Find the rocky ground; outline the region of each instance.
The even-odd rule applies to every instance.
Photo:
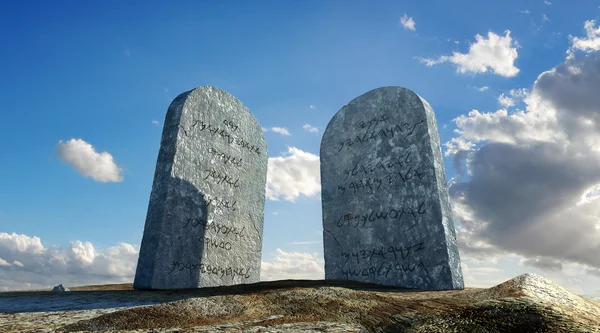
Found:
[[[538,275],[525,274],[494,287],[486,289],[473,288],[457,291],[415,291],[344,281],[308,281],[292,280],[265,282],[250,285],[170,291],[133,291],[131,284],[77,287],[66,293],[55,293],[47,291],[0,293],[0,332],[92,332],[96,331],[125,332],[600,332],[600,303],[573,294]]]

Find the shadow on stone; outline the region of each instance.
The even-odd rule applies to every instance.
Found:
[[[168,285],[173,287],[168,289],[197,288],[201,273],[200,265],[204,249],[206,228],[212,217],[203,194],[195,186],[185,179],[170,177],[163,186],[164,201],[159,203],[159,198],[151,198],[136,273],[135,288],[143,290],[150,289],[154,285]]]

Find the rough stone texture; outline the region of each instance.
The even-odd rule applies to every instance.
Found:
[[[263,226],[267,160],[267,149],[262,128],[247,108],[229,93],[213,87],[204,86],[186,92],[175,98],[169,107],[165,120],[134,284],[136,289],[168,289],[219,286],[259,281]]]
[[[69,289],[65,287],[61,284],[58,284],[60,285],[54,287],[52,290],[54,292],[66,292],[70,291]]]
[[[436,291],[411,291],[395,287],[367,284],[354,281],[314,280],[295,280],[273,281],[200,289],[148,291],[132,290],[132,284],[73,287],[71,293],[53,293],[49,291],[0,292],[0,332],[121,332],[125,333],[160,332],[391,332],[566,332],[580,333],[600,332],[600,303],[573,294],[536,274],[525,274],[491,288],[466,288],[462,290]]]
[[[448,191],[435,115],[429,104],[414,92],[402,87],[383,87],[368,92],[354,99],[334,115],[323,136],[320,150],[325,270],[325,279],[345,279],[389,285],[432,290],[463,289],[464,285],[455,233],[448,196]]]

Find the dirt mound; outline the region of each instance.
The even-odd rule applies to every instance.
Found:
[[[140,297],[162,299],[162,304],[126,308],[100,314],[59,326],[54,325],[54,331],[68,332],[109,330],[113,332],[173,332],[177,331],[206,332],[296,332],[304,331],[325,332],[345,331],[350,332],[578,332],[600,332],[600,304],[573,294],[538,275],[526,274],[489,289],[468,288],[464,290],[442,291],[415,291],[344,281],[277,281],[227,287],[172,291],[139,291],[114,288],[105,292],[131,298]],[[90,290],[72,288],[71,294],[101,293],[99,285]],[[16,333],[18,326],[11,326]]]

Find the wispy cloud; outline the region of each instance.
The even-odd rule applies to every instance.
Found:
[[[314,110],[315,108],[316,110],[316,106],[314,105],[309,105],[309,108]]]
[[[484,86],[480,87],[476,87],[474,88],[481,92],[483,92],[489,90],[489,87],[487,86]]]
[[[311,125],[307,123],[303,125],[303,129],[306,131],[314,133],[317,133],[319,131],[318,128]]]
[[[295,245],[309,245],[316,244],[320,244],[323,242],[317,241],[295,241],[288,244]]]
[[[501,105],[506,108],[511,107],[515,105],[515,103],[513,99],[509,97],[504,95],[504,93],[502,93],[497,99],[500,105]]]
[[[159,121],[157,120],[152,120],[152,124],[156,125],[154,126],[159,126]]]
[[[65,141],[60,140],[55,150],[57,156],[70,165],[78,172],[85,177],[90,177],[96,181],[101,182],[119,182],[123,180],[122,173],[122,169],[118,167],[110,153],[106,152],[98,153],[92,145],[81,139],[72,139]]]
[[[131,53],[129,49],[125,49],[124,52],[127,57],[131,57]]]
[[[287,128],[281,127],[273,127],[269,130],[275,133],[282,134],[280,135],[286,136],[290,136],[291,134]]]
[[[404,28],[404,29],[412,31],[416,31],[415,25],[417,25],[412,17],[408,17],[405,13],[404,16],[400,18],[400,23]]]

